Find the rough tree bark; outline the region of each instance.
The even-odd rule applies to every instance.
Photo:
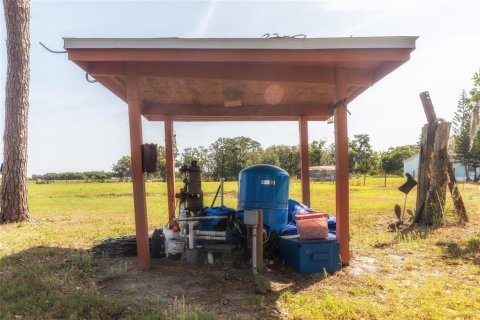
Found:
[[[450,127],[450,122],[440,122],[435,133],[434,145],[431,157],[429,174],[430,176],[430,187],[427,194],[425,202],[425,207],[422,221],[427,225],[439,225],[443,223],[446,199],[446,189],[448,181],[448,173],[447,171],[449,160],[447,149]]]
[[[1,202],[0,222],[13,222],[29,219],[29,214],[27,200],[27,146],[30,72],[29,67],[29,58],[30,40],[29,36],[30,18],[30,5],[29,0],[3,0],[7,35],[7,71],[5,105],[4,157],[2,169]]]
[[[429,171],[431,159],[431,154],[433,150],[433,144],[435,133],[437,126],[437,122],[436,121],[425,125],[422,129],[421,141],[420,146],[419,169],[418,174],[417,197],[415,216],[413,222],[418,224],[422,218],[424,207],[425,209],[425,199],[427,194],[430,187],[430,182]]]

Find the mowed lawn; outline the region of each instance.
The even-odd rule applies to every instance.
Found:
[[[262,291],[262,296],[252,300],[257,308],[272,309],[271,318],[302,319],[385,319],[449,319],[480,318],[480,185],[462,184],[460,188],[472,221],[465,227],[455,226],[451,200],[447,204],[447,226],[436,229],[424,229],[405,234],[387,231],[388,223],[394,221],[393,207],[396,203],[403,205],[404,196],[397,189],[405,180],[401,178],[389,178],[387,187],[383,186],[383,178],[369,178],[365,187],[361,178],[352,178],[350,190],[352,264],[337,274],[325,277],[306,276],[304,286],[279,284],[267,274],[260,284],[268,289]],[[103,295],[99,290],[103,282],[124,276],[127,271],[117,259],[100,261],[93,259],[88,250],[96,243],[106,238],[134,234],[133,200],[131,183],[57,183],[51,184],[29,184],[29,203],[32,221],[0,226],[0,318],[83,318],[208,319],[217,317],[215,310],[180,303],[165,310],[165,305],[141,304],[130,304],[121,299]],[[149,226],[151,230],[167,223],[166,201],[166,183],[146,182]],[[335,206],[335,186],[330,183],[311,183],[312,207],[318,210],[333,213]],[[226,205],[236,208],[237,182],[226,182]],[[206,206],[211,203],[219,183],[207,182],[203,184]],[[300,201],[301,189],[298,181],[291,184],[290,197]],[[416,188],[407,201],[407,207],[414,209]],[[176,191],[182,186],[178,181]]]

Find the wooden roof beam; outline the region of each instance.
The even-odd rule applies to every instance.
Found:
[[[333,114],[328,104],[318,105],[290,106],[242,106],[238,108],[229,108],[222,106],[174,105],[158,104],[150,104],[146,103],[142,113],[148,120],[162,120],[171,118],[175,121],[270,121],[292,120],[297,121],[299,117],[307,117],[308,120],[325,120],[332,116]]]
[[[151,121],[164,121],[171,120],[177,122],[227,122],[234,121],[238,122],[249,121],[298,121],[298,117],[292,116],[251,116],[247,117],[243,116],[184,116],[176,115],[178,116],[153,115],[143,115],[146,120]],[[308,121],[324,121],[328,120],[331,116],[327,117],[321,116],[305,116],[304,119]]]

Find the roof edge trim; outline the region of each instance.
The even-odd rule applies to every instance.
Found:
[[[328,38],[307,38],[303,39],[297,38],[64,38],[64,48],[67,49],[260,49],[273,50],[277,49],[290,50],[340,49],[396,49],[400,48],[411,49],[415,49],[415,43],[418,36],[395,36],[391,37],[350,37]]]

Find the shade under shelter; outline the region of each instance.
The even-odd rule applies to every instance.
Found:
[[[173,137],[173,127],[175,121],[297,121],[299,125],[301,165],[302,202],[310,206],[308,146],[308,121],[324,121],[334,116],[335,132],[336,202],[337,232],[342,263],[349,264],[349,198],[347,104],[368,88],[407,61],[415,47],[416,37],[374,37],[362,38],[351,37],[347,38],[226,38],[204,39],[160,38],[143,39],[65,38],[64,46],[68,53],[68,57],[87,73],[128,104],[138,262],[139,268],[146,268],[150,266],[145,185],[143,179],[141,154],[142,136],[141,116],[151,121],[164,121],[165,129],[167,192],[169,217],[173,218],[175,207]]]

